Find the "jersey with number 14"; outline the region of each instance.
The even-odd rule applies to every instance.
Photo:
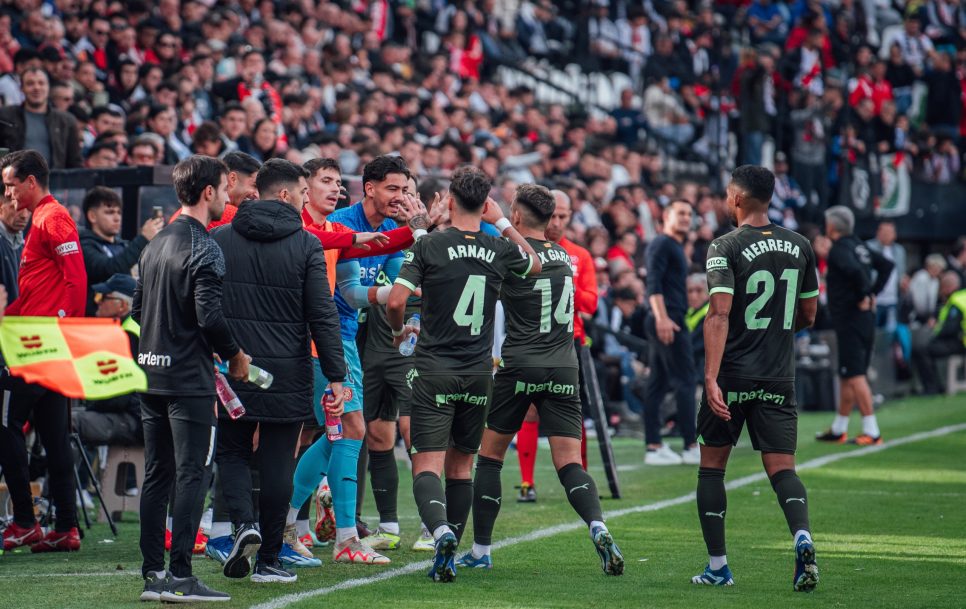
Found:
[[[793,380],[795,373],[794,347],[795,319],[799,299],[818,297],[818,281],[815,255],[808,240],[797,233],[771,224],[761,227],[743,226],[713,241],[709,247],[706,265],[709,293],[728,293],[733,295],[728,335],[719,375],[726,378]]]
[[[493,237],[480,232],[467,232],[451,228],[439,232],[434,232],[419,239],[406,255],[396,282],[413,289],[422,286],[421,331],[415,353],[415,366],[420,376],[439,374],[491,374],[494,317],[495,307],[504,278],[510,273],[525,275],[529,270],[532,260],[519,247],[502,238]]]
[[[508,276],[502,286],[501,297],[506,319],[506,338],[500,350],[505,367],[577,368],[576,352],[574,346],[574,275],[570,255],[562,247],[551,242],[527,238],[540,259],[543,270],[538,274],[525,277]]]

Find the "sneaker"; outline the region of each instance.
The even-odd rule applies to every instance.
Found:
[[[314,568],[322,566],[322,561],[311,554],[307,557],[299,553],[291,546],[287,543],[283,543],[279,553],[278,559],[284,567],[301,568]]]
[[[356,520],[356,528],[359,539],[364,539],[371,536],[374,533],[369,528],[366,522],[357,517]]]
[[[161,600],[161,595],[164,591],[167,584],[168,576],[167,572],[162,571],[156,572],[149,572],[144,581],[144,588],[139,598],[142,601],[149,602],[151,601],[156,602]]]
[[[323,485],[316,495],[316,508],[317,520],[315,528],[317,538],[324,543],[334,541],[336,534],[335,518],[333,510],[333,502],[330,488],[326,485]]]
[[[618,547],[613,538],[607,529],[598,525],[591,530],[591,536],[596,550],[601,560],[601,565],[602,569],[606,574],[617,576],[622,575],[624,570],[624,559]]]
[[[685,449],[681,454],[682,463],[689,465],[700,465],[700,447],[696,445],[692,447]]]
[[[21,527],[15,522],[11,522],[3,532],[3,550],[8,551],[23,546],[28,546],[38,542],[44,538],[44,534],[38,523],[35,522],[32,527]]]
[[[49,531],[44,537],[37,542],[31,545],[31,553],[58,552],[69,552],[81,550],[81,543],[78,528],[74,527],[66,532],[60,532],[53,530]]]
[[[434,563],[428,575],[433,581],[440,582],[452,582],[456,576],[456,569],[455,556],[458,545],[458,541],[453,533],[447,532],[442,535],[435,543],[435,550]]]
[[[366,539],[366,545],[373,549],[382,551],[387,550],[394,550],[398,549],[401,541],[400,535],[388,532],[379,527],[374,534]]]
[[[314,537],[311,532],[298,538],[300,542],[304,546],[308,549],[310,549],[315,546],[315,541]]]
[[[842,444],[846,442],[848,438],[848,433],[836,434],[830,428],[824,432],[816,434],[816,441],[825,442],[838,444]]]
[[[195,576],[180,578],[172,576],[168,579],[167,585],[160,595],[161,602],[176,603],[207,602],[223,602],[231,600],[230,595],[210,589]]]
[[[81,509],[85,509],[89,510],[95,508],[95,505],[91,496],[89,492],[85,489],[80,489],[77,495],[76,506]]]
[[[333,561],[341,563],[381,565],[391,563],[390,559],[380,554],[361,542],[358,538],[354,538],[344,545],[337,543],[333,545]]]
[[[848,443],[859,445],[857,446],[867,446],[880,445],[884,442],[881,436],[882,435],[874,437],[864,433],[857,436]]]
[[[282,568],[281,563],[277,560],[272,563],[268,563],[257,561],[251,577],[252,583],[291,583],[297,581],[297,575]]]
[[[412,547],[412,551],[431,552],[435,551],[435,542],[430,532],[423,530]]]
[[[535,485],[525,482],[524,482],[518,487],[519,493],[517,500],[518,503],[532,503],[537,501],[537,497],[535,489]]]
[[[234,544],[224,564],[223,573],[228,578],[242,578],[248,575],[251,567],[250,560],[261,546],[262,539],[260,534],[253,524],[245,524],[236,532]]]
[[[283,543],[289,545],[293,551],[305,558],[314,558],[314,557],[310,550],[300,541],[296,532],[296,526],[293,522],[292,524],[286,525],[283,532]]]
[[[478,558],[473,556],[472,552],[466,552],[456,563],[457,566],[463,568],[473,568],[492,569],[492,560],[490,555],[488,554]]]
[[[692,584],[700,585],[723,586],[730,586],[734,585],[734,581],[733,576],[727,564],[716,570],[712,570],[710,565],[706,565],[704,572],[691,578]]]
[[[664,466],[665,465],[679,465],[683,463],[682,457],[676,453],[666,444],[662,444],[659,449],[647,449],[644,461],[646,465]]]
[[[796,540],[796,552],[795,573],[793,583],[794,590],[802,592],[810,592],[814,590],[819,580],[819,573],[815,557],[815,550],[812,541],[803,535]]]
[[[234,539],[229,535],[211,538],[206,543],[205,555],[223,565],[226,563],[234,545]]]
[[[195,555],[201,555],[205,553],[206,548],[208,541],[208,536],[199,528],[198,532],[196,533],[196,537],[192,552]]]

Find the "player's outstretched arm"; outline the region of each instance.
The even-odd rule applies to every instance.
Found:
[[[706,357],[705,374],[706,401],[715,415],[724,420],[730,420],[731,416],[729,410],[717,381],[728,333],[730,312],[734,295],[727,292],[718,292],[711,295],[709,308],[704,325],[704,336]]]

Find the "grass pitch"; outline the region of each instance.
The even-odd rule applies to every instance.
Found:
[[[800,471],[808,493],[821,580],[814,594],[793,593],[791,586],[793,563],[792,542],[767,478],[741,479],[761,472],[760,460],[745,438],[733,454],[726,481],[739,485],[729,491],[727,528],[729,560],[737,585],[723,590],[690,585],[689,578],[702,570],[707,559],[692,498],[696,467],[643,467],[641,443],[620,440],[616,446],[624,499],[603,501],[605,512],[623,512],[607,521],[628,562],[623,578],[604,576],[584,526],[566,528],[576,520],[553,471],[548,450],[542,446],[538,460],[536,504],[516,504],[512,495],[518,472],[512,451],[503,472],[504,503],[494,536],[507,544],[494,552],[493,570],[461,570],[454,584],[433,584],[416,565],[430,556],[408,550],[418,529],[406,469],[401,469],[400,510],[404,549],[388,553],[394,564],[384,567],[334,565],[330,549],[315,549],[325,564],[320,569],[300,570],[297,584],[258,585],[224,578],[216,562],[196,557],[194,572],[211,586],[232,593],[233,600],[220,606],[268,609],[324,607],[460,608],[711,607],[718,609],[757,607],[936,608],[964,607],[962,591],[966,578],[966,397],[907,400],[890,404],[878,414],[887,443],[882,451],[816,444],[811,434],[829,425],[831,413],[802,415],[798,460],[811,466]],[[80,553],[33,555],[23,550],[0,556],[0,606],[91,609],[145,607],[136,599],[141,589],[137,523],[125,520],[115,541],[106,525],[95,525],[86,535]],[[595,445],[591,446],[591,468],[602,494],[607,492]],[[932,436],[893,445],[887,442],[942,428]],[[377,520],[371,498],[363,510],[371,524]],[[564,530],[549,535],[545,530],[558,525]],[[469,531],[463,545],[469,548]]]

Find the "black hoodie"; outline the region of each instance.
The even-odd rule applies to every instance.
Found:
[[[239,208],[231,224],[217,228],[211,235],[224,252],[226,269],[223,292],[223,310],[237,342],[253,359],[253,364],[274,374],[274,382],[267,391],[246,383],[232,383],[246,410],[245,420],[283,422],[313,421],[313,376],[310,340],[316,343],[323,375],[331,381],[344,381],[345,366],[337,311],[329,289],[323,250],[318,238],[303,230],[301,218],[295,208],[279,201],[247,201]]]

